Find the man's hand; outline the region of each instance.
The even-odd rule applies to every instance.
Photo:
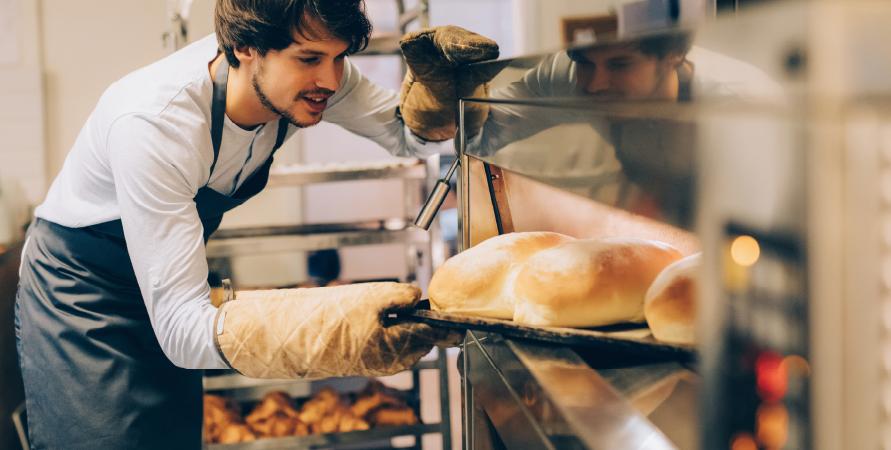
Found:
[[[443,26],[416,31],[405,35],[400,43],[408,68],[400,96],[400,111],[407,126],[418,136],[431,141],[443,141],[455,136],[458,100],[462,98],[488,98],[488,83],[496,73],[479,71],[467,71],[458,76],[458,68],[466,64],[494,59],[500,56],[497,43],[475,33],[453,26]],[[465,105],[465,125],[468,136],[479,131],[488,113],[488,105],[484,104]]]

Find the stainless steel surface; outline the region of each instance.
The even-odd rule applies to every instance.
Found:
[[[472,330],[497,334],[510,339],[521,339],[560,345],[569,345],[607,352],[614,352],[655,359],[687,362],[695,360],[697,355],[695,346],[662,342],[655,339],[646,324],[621,324],[591,329],[586,329],[563,327],[545,327],[524,325],[511,320],[497,319],[464,314],[448,313],[430,310],[425,307],[393,312],[386,320],[393,324],[404,323],[423,323],[436,328],[448,328],[456,330]]]
[[[211,236],[210,241],[244,238],[251,238],[294,235],[309,235],[360,231],[376,231],[388,229],[399,229],[404,228],[404,221],[400,225],[400,217],[386,220],[375,220],[347,223],[337,223],[307,224],[276,226],[246,227],[242,228],[220,229]]]
[[[450,180],[460,161],[456,159],[443,179],[437,181],[432,191],[423,206],[414,224],[422,229],[427,230],[430,226],[450,190]]]
[[[438,348],[434,359],[424,358],[411,368],[412,386],[409,390],[404,391],[410,403],[419,406],[416,402],[426,401],[420,397],[420,370],[439,370],[440,393],[438,399],[441,419],[438,423],[399,427],[383,427],[362,432],[337,433],[326,435],[265,439],[237,445],[203,445],[208,449],[226,449],[233,448],[242,449],[317,448],[321,446],[333,446],[337,448],[372,448],[355,445],[375,446],[381,445],[389,449],[389,438],[396,436],[415,436],[415,445],[420,447],[422,435],[432,433],[441,433],[445,449],[451,448],[450,408],[448,390],[447,351],[443,348]],[[368,377],[353,377],[310,379],[249,379],[232,370],[204,377],[204,390],[215,395],[220,395],[242,403],[256,402],[270,391],[281,390],[296,398],[305,398],[326,387],[331,387],[342,393],[358,392],[368,384]]]
[[[464,349],[466,378],[473,389],[474,398],[479,400],[507,449],[675,449],[662,432],[653,425],[618,391],[568,347],[535,344],[504,339],[496,334],[469,331]],[[675,372],[659,365],[652,379],[661,379],[660,374],[668,375]],[[612,378],[619,377],[614,371]]]
[[[311,380],[265,380],[261,383],[245,383],[240,386],[234,378],[239,375],[225,375],[221,376],[207,377],[205,381],[205,393],[226,397],[240,403],[252,403],[260,400],[268,393],[274,391],[284,391],[293,398],[303,398],[310,397],[313,393],[313,384]]]
[[[504,445],[499,438],[495,428],[480,402],[474,401],[468,405],[472,408],[469,412],[470,421],[469,428],[472,432],[469,436],[470,440],[470,444],[468,448],[475,450],[504,450]]]
[[[515,230],[504,179],[504,175],[500,167],[488,164],[484,164],[485,173],[491,201],[499,235],[509,233],[513,233]]]
[[[438,221],[434,221],[428,230],[431,236],[430,253],[430,269],[432,275],[446,260],[446,247],[442,232],[441,223]],[[433,191],[440,175],[440,156],[436,154],[436,164],[427,164],[427,175],[426,192],[429,193]]]
[[[258,379],[248,378],[232,370],[232,373],[223,375],[209,376],[204,377],[203,382],[204,389],[207,391],[224,390],[230,390],[244,388],[262,387],[287,383],[301,384],[310,382],[310,380],[290,380],[268,379]]]
[[[231,280],[227,278],[222,280],[222,287],[224,291],[223,301],[224,303],[233,300],[235,297],[235,292],[232,285]]]
[[[276,235],[257,235],[257,237],[246,237],[219,239],[212,239],[208,241],[206,250],[208,258],[217,258],[244,255],[318,250],[342,247],[392,243],[408,243],[425,244],[429,242],[428,232],[412,227],[394,230],[380,229],[347,231],[321,232],[310,234]]]
[[[345,170],[340,169],[333,165],[321,165],[317,167],[297,166],[276,166],[270,172],[267,187],[300,186],[319,183],[377,179],[425,179],[427,175],[424,163],[411,165],[376,166],[349,168]]]
[[[458,207],[459,234],[458,251],[461,252],[471,247],[470,230],[470,202],[469,197],[470,175],[470,165],[468,156],[465,153],[467,137],[464,132],[464,100],[459,101],[457,134],[455,140],[456,144],[457,156],[456,164],[460,167],[457,180],[459,209]]]
[[[441,418],[440,423],[441,430],[448,430],[448,432],[443,434],[443,450],[447,450],[452,449],[451,416],[451,405],[449,383],[449,366],[447,348],[443,347],[438,347],[438,357],[436,361],[436,369],[438,369],[440,411]]]
[[[338,446],[350,448],[361,448],[354,445],[388,442],[393,437],[419,435],[439,432],[439,424],[423,424],[411,426],[383,427],[360,431],[279,438],[263,439],[250,442],[233,444],[205,444],[202,448],[209,450],[297,450]]]
[[[442,204],[450,190],[450,183],[438,180],[432,192],[423,207],[420,213],[414,222],[414,225],[424,230],[427,230],[435,218]]]
[[[276,379],[261,379],[247,378],[233,370],[229,373],[221,375],[211,376],[204,377],[204,390],[230,390],[242,388],[257,387],[280,384],[288,382],[299,384],[305,382],[315,381],[312,379],[298,379],[294,380]],[[439,369],[439,364],[438,360],[422,360],[414,365],[410,370],[424,370]]]
[[[602,104],[555,98],[544,100],[464,100],[464,104],[485,103],[490,104],[490,117],[498,118],[498,114],[516,116],[484,127],[482,136],[467,144],[465,151],[468,155],[490,164],[592,200],[687,229],[694,227],[696,162],[695,151],[695,129],[688,105],[616,105],[613,109]],[[659,112],[670,118],[618,118],[617,111],[639,116]],[[510,137],[498,124],[519,120],[524,123],[511,124],[521,131]]]

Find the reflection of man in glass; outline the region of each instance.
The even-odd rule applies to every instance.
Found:
[[[483,156],[497,165],[503,157],[514,170],[608,204],[639,203],[639,187],[646,191],[661,182],[649,174],[648,166],[663,174],[668,170],[689,171],[694,133],[689,124],[674,121],[607,117],[608,106],[597,112],[567,105],[605,104],[612,101],[651,102],[701,101],[736,104],[781,102],[783,95],[779,86],[754,66],[692,45],[691,35],[681,32],[673,32],[626,41],[619,41],[563,51],[545,57],[532,68],[524,70],[520,80],[492,91],[492,99],[528,101],[552,100],[545,103],[559,107],[541,105],[493,104],[481,132],[468,141],[467,154]],[[552,151],[561,147],[559,155]]]
[[[566,54],[576,65],[577,85],[584,93],[596,98],[606,100],[669,100],[690,95],[688,90],[681,92],[683,86],[682,82],[689,82],[692,66],[685,58],[690,49],[687,36],[667,36],[669,37],[651,38],[626,44],[595,49],[570,51]]]
[[[545,57],[533,68],[525,72],[521,80],[492,91],[491,98],[522,100],[575,97],[585,96],[600,100],[683,100],[687,97],[697,100],[738,101],[744,103],[781,101],[782,92],[778,85],[759,69],[747,63],[692,45],[692,35],[678,32],[651,36],[629,41],[601,44],[559,52]]]

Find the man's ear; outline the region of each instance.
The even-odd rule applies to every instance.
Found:
[[[669,67],[678,67],[685,59],[685,54],[678,53],[674,52],[669,52],[666,56],[664,60]]]
[[[243,46],[238,46],[233,49],[234,54],[239,61],[240,65],[249,64],[256,58],[257,54],[256,50],[246,45],[241,45]]]

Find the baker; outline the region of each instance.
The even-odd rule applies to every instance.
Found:
[[[215,34],[121,79],[109,87],[86,122],[27,234],[16,306],[17,346],[24,380],[31,445],[37,449],[193,449],[201,446],[201,369],[234,368],[252,376],[386,375],[410,366],[437,344],[450,340],[447,332],[413,324],[383,329],[377,319],[384,309],[416,303],[419,292],[410,286],[397,284],[315,291],[306,299],[293,292],[258,296],[252,309],[246,299],[227,302],[225,312],[211,305],[205,244],[226,213],[264,189],[275,151],[298,130],[326,120],[374,141],[397,156],[424,156],[443,151],[442,137],[454,134],[453,106],[448,100],[458,94],[453,72],[456,65],[497,57],[497,44],[455,26],[423,30],[406,36],[402,43],[410,69],[402,98],[367,81],[347,57],[368,45],[371,29],[362,0],[282,0],[276,1],[218,0],[215,12]]]
[[[641,38],[632,38],[562,51],[545,56],[537,65],[524,73],[522,79],[491,92],[491,97],[500,100],[527,100],[583,98],[592,102],[619,101],[677,102],[700,101],[745,104],[775,104],[784,102],[783,88],[762,71],[748,63],[693,45],[692,38],[688,33],[668,31]],[[593,114],[580,110],[562,111],[549,108],[522,108],[507,106],[496,106],[491,109],[482,131],[468,142],[468,152],[477,155],[490,155],[507,145],[560,125],[585,123],[608,138],[610,121],[603,118],[604,114]]]
[[[693,101],[731,106],[755,104],[773,106],[784,103],[783,89],[762,71],[748,63],[694,45],[690,33],[670,30],[643,37],[609,41],[547,55],[517,81],[492,91],[491,98],[515,101],[555,99],[603,105],[599,112],[578,108],[547,108],[506,104],[493,104],[481,131],[467,140],[466,152],[475,156],[491,157],[501,151],[498,157],[511,160],[511,170],[571,189],[597,201],[651,217],[660,217],[659,205],[669,193],[664,180],[654,175],[666,172],[654,168],[678,168],[678,161],[686,161],[693,149],[690,139],[696,134],[690,122],[608,114],[610,101],[669,103]],[[551,145],[556,139],[560,142],[561,152],[542,152],[541,148]]]

